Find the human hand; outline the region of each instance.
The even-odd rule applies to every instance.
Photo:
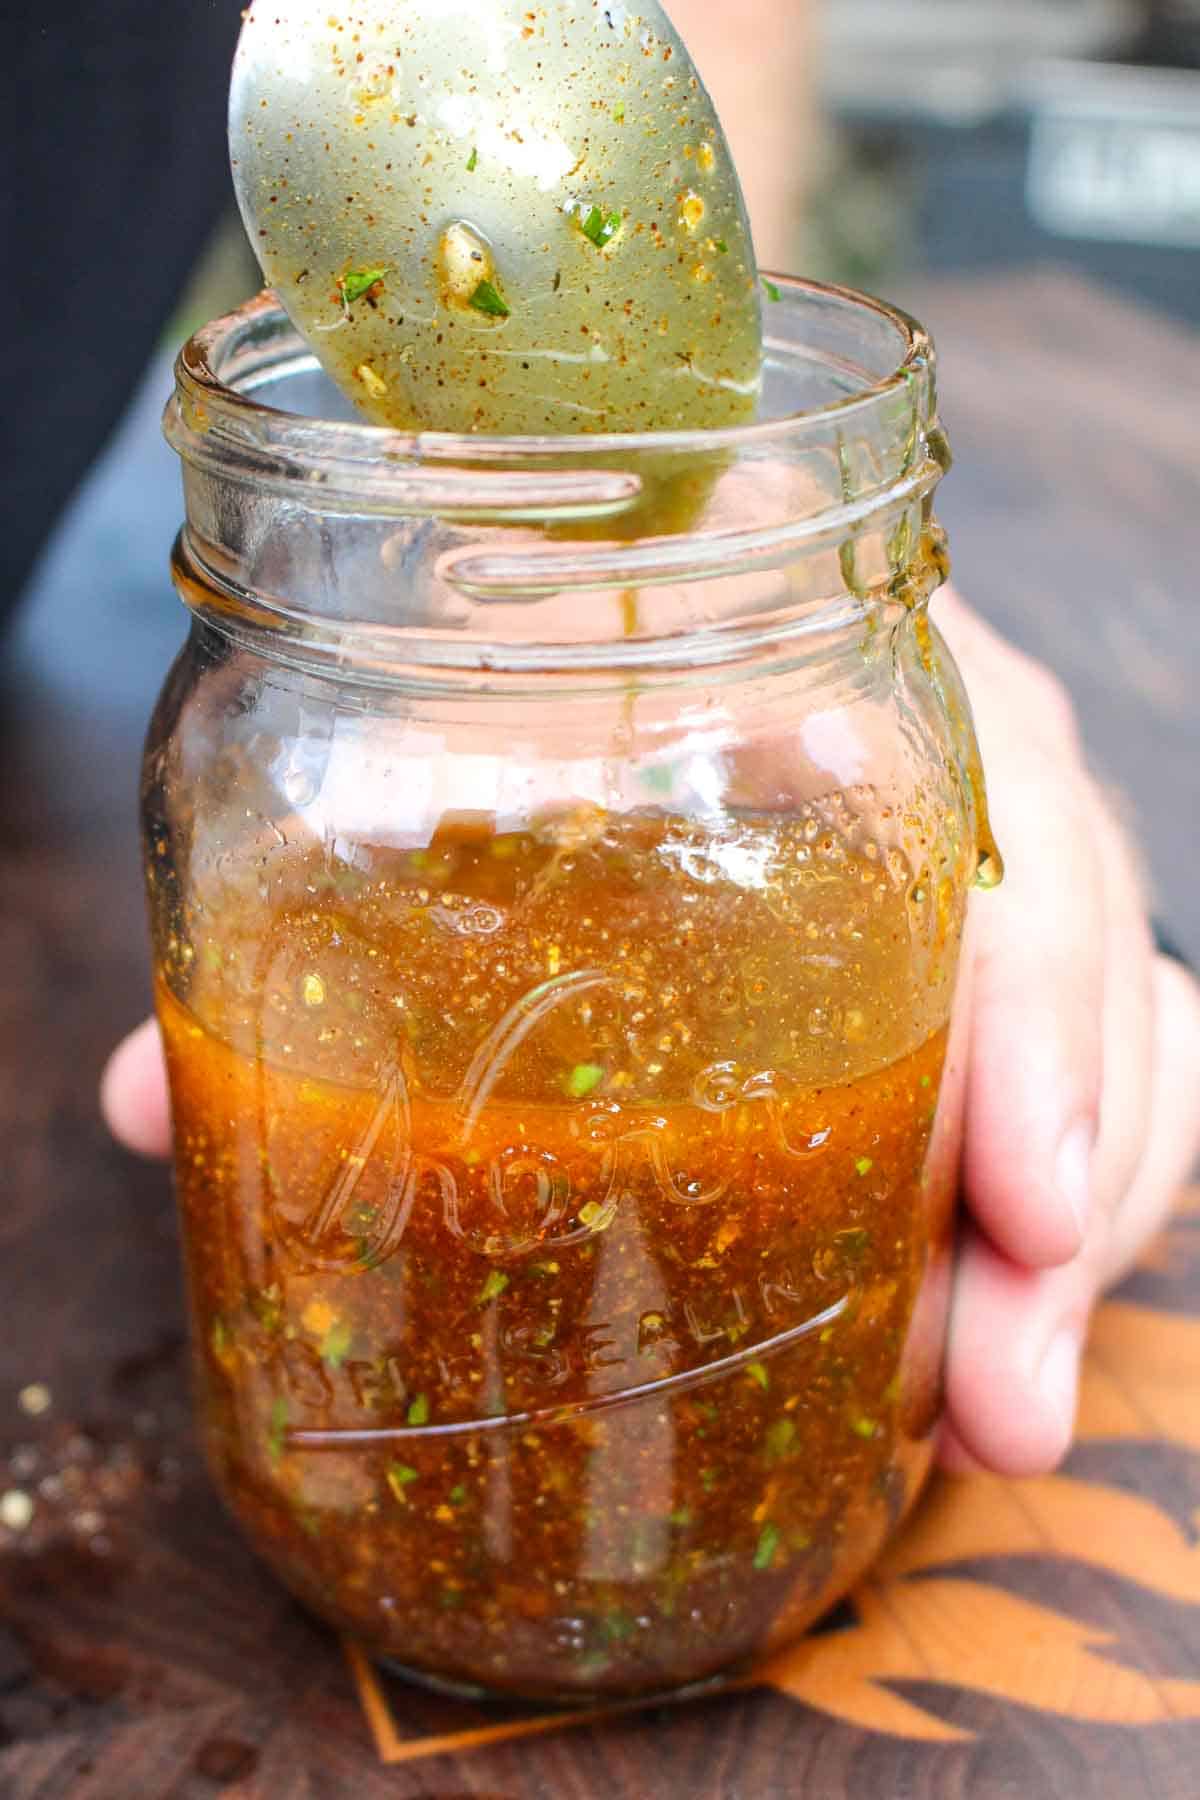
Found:
[[[1051,1469],[1068,1449],[1073,1427],[1081,1350],[1091,1306],[1160,1225],[1191,1168],[1200,1138],[1200,992],[1181,966],[1153,954],[1136,858],[1084,762],[1069,703],[1056,679],[994,635],[956,596],[944,593],[936,615],[972,695],[997,834],[1008,866],[1005,885],[972,905],[964,1187],[967,1212],[952,1306],[943,1460],[953,1468],[976,1462],[1009,1474]],[[170,1129],[161,1043],[150,1021],[116,1051],[103,1080],[104,1109],[116,1137],[142,1154],[166,1155]]]
[[[1154,952],[1138,858],[1086,764],[1067,692],[1047,669],[1015,650],[947,589],[936,603],[936,618],[970,693],[988,785],[992,823],[1007,866],[1003,887],[973,902],[963,1180],[966,1209],[952,1304],[942,1462],[954,1469],[980,1464],[1010,1475],[1053,1469],[1069,1448],[1074,1426],[1081,1354],[1091,1310],[1098,1296],[1124,1273],[1169,1213],[1200,1149],[1200,989],[1183,966]]]

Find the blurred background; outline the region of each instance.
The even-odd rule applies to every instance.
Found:
[[[1050,261],[1085,273],[1196,326],[1200,320],[1200,0],[847,0],[831,0],[818,12],[818,97],[827,123],[807,202],[808,264],[833,278],[885,287],[909,271],[981,273]]]
[[[1200,327],[1200,0],[748,0],[740,7],[714,6],[710,0],[677,0],[672,8],[717,98],[740,159],[764,264],[881,291],[915,273],[978,273],[1050,262],[1079,271]],[[172,326],[174,336],[256,285],[256,269],[235,218],[227,216]]]
[[[1195,693],[1200,677],[1200,614],[1190,594],[1200,556],[1200,0],[667,0],[719,104],[744,177],[762,264],[855,284],[908,304],[932,328],[940,346],[944,413],[959,460],[940,497],[960,583],[980,609],[1069,680],[1102,778],[1126,790],[1176,936],[1200,957],[1200,896],[1177,847],[1180,822],[1200,818]],[[23,107],[5,200],[16,278],[6,285],[7,403],[0,413],[5,518],[0,540],[0,593],[10,694],[51,695],[124,744],[145,713],[185,622],[166,581],[165,558],[180,516],[178,472],[157,431],[173,353],[189,330],[255,291],[259,275],[231,203],[223,113],[240,0],[107,0],[104,7],[63,0],[53,11],[16,22],[15,92],[53,96],[55,105]]]

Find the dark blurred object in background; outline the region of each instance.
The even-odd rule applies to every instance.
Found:
[[[821,272],[884,287],[908,271],[982,271],[1050,260],[1076,268],[1200,325],[1200,0],[851,0],[834,0],[822,10],[823,94],[835,131],[813,218],[813,258]]]
[[[1138,59],[1156,65],[1200,69],[1200,0],[1151,0],[1144,10],[1147,16],[1137,48]]]
[[[56,0],[51,5],[16,7],[5,25],[4,47],[10,90],[3,210],[7,278],[4,284],[5,399],[0,414],[0,476],[5,497],[0,562],[0,614],[11,604],[62,506],[119,420],[156,341],[228,196],[225,115],[228,75],[240,14],[236,0]]]

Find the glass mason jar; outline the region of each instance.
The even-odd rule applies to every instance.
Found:
[[[712,434],[501,440],[402,435],[329,416],[313,360],[269,295],[201,332],[183,352],[166,428],[184,466],[187,515],[173,570],[193,623],[149,729],[142,809],[159,1012],[166,1042],[203,1433],[219,1489],[254,1546],[313,1610],[425,1679],[552,1699],[649,1693],[693,1684],[794,1638],[863,1573],[921,1488],[937,1417],[961,1092],[950,1021],[966,898],[988,841],[968,708],[925,608],[946,567],[930,498],[945,465],[928,338],[909,319],[859,295],[793,282],[771,308],[764,422]]]

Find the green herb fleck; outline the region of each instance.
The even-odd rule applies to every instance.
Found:
[[[394,1461],[389,1464],[386,1473],[387,1484],[394,1497],[403,1504],[407,1504],[405,1489],[419,1479],[419,1472],[409,1465]]]
[[[715,1470],[711,1468],[705,1468],[700,1471],[700,1479],[702,1487],[706,1493],[711,1493],[715,1487],[718,1478]]]
[[[923,1074],[920,1078],[920,1087],[927,1089],[931,1086],[931,1078],[929,1074]]]
[[[870,1173],[874,1165],[872,1159],[866,1156],[862,1156],[857,1159],[855,1163],[855,1167],[858,1174],[863,1177]]]
[[[718,254],[726,256],[729,252],[729,248],[727,242],[723,239],[719,239],[715,241],[715,248]]]
[[[324,1362],[334,1371],[339,1370],[348,1355],[353,1339],[352,1328],[344,1321],[334,1321],[320,1343],[320,1354]]]
[[[450,1491],[448,1498],[451,1505],[460,1506],[466,1503],[467,1497],[466,1487],[461,1484],[456,1484]]]
[[[869,1230],[860,1227],[840,1231],[835,1236],[834,1242],[843,1255],[852,1260],[860,1260],[870,1245],[871,1239]],[[866,1173],[861,1169],[859,1173]]]
[[[611,1658],[603,1652],[592,1650],[584,1650],[577,1665],[577,1672],[581,1680],[590,1682],[596,1680],[611,1668]]]
[[[621,227],[622,219],[620,212],[603,213],[599,206],[594,205],[582,222],[583,234],[598,248],[604,248],[615,236]]]
[[[612,110],[614,120],[619,123],[625,123],[626,111],[624,100],[620,100],[615,103]]]
[[[581,1224],[590,1230],[606,1229],[612,1223],[615,1213],[613,1208],[596,1201],[590,1201],[581,1208],[578,1215]]]
[[[667,794],[672,791],[675,779],[675,771],[671,765],[658,765],[640,770],[640,779],[645,787],[656,793]]]
[[[231,1341],[229,1332],[222,1318],[218,1315],[214,1317],[211,1328],[211,1341],[213,1352],[219,1360],[223,1360],[229,1349]]]
[[[384,280],[387,272],[386,267],[352,269],[340,277],[338,283],[344,301],[347,306],[352,305],[369,293],[375,286]]]
[[[766,1392],[769,1388],[770,1384],[769,1371],[761,1361],[751,1361],[746,1366],[746,1372],[757,1385]]]
[[[583,1099],[590,1095],[603,1081],[606,1072],[603,1066],[593,1063],[577,1064],[569,1073],[565,1085],[568,1096],[573,1099]]]
[[[763,275],[762,284],[768,300],[772,303],[778,303],[783,299],[778,285]]]
[[[473,147],[466,165],[467,172],[474,173],[478,166],[479,157],[477,147]]]
[[[773,1524],[768,1522],[761,1531],[753,1559],[753,1565],[756,1570],[761,1571],[768,1569],[772,1564],[780,1539],[779,1529]]]
[[[860,1415],[851,1420],[851,1430],[860,1438],[868,1441],[873,1439],[878,1435],[879,1427],[876,1421],[864,1415]]]
[[[272,1463],[277,1464],[282,1456],[289,1413],[288,1403],[285,1397],[279,1395],[272,1404],[267,1442],[268,1453]]]
[[[280,1291],[277,1284],[272,1284],[270,1288],[252,1293],[250,1297],[250,1306],[259,1322],[266,1331],[273,1333],[279,1330],[282,1323],[282,1310],[280,1300]]]
[[[669,1523],[677,1528],[682,1529],[692,1525],[692,1514],[685,1505],[672,1511],[669,1515]]]
[[[428,1424],[430,1416],[430,1405],[427,1395],[421,1393],[413,1400],[408,1409],[407,1416],[408,1424],[413,1427],[422,1427]]]
[[[510,1284],[510,1276],[500,1269],[493,1269],[488,1275],[476,1301],[479,1306],[484,1306],[497,1299],[506,1291]]]
[[[774,1420],[767,1431],[765,1439],[767,1453],[769,1460],[777,1460],[787,1455],[794,1446],[796,1437],[795,1423],[789,1418],[784,1417]]]
[[[489,317],[509,318],[511,310],[506,301],[492,282],[484,279],[478,285],[470,297],[469,304],[475,310]]]
[[[855,541],[851,538],[842,543],[839,549],[839,567],[847,592],[862,595],[864,591],[860,587],[857,570]]]

